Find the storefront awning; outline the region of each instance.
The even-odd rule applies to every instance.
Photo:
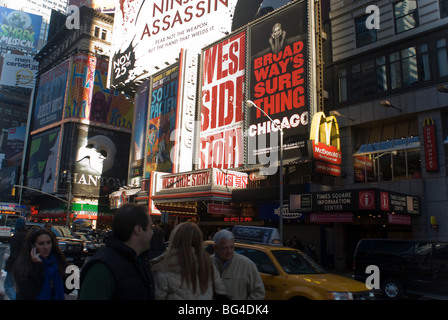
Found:
[[[214,168],[207,169],[199,170],[188,172],[172,174],[162,173],[158,172],[153,175],[153,180],[151,184],[151,198],[155,204],[168,203],[175,201],[178,202],[204,201],[232,201],[232,190],[237,189],[242,189],[247,187],[248,179],[248,175],[245,173],[227,170],[223,170]]]

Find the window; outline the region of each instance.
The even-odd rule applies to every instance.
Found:
[[[389,62],[391,78],[391,89],[394,89],[413,84],[419,81],[430,80],[430,70],[428,50],[428,44],[424,44],[417,47],[409,47],[399,51],[391,53],[389,56]]]
[[[403,1],[399,1],[394,4],[394,9],[395,29],[397,34],[401,33],[408,30],[415,28],[419,26],[418,12],[417,5],[417,0],[405,0]]]
[[[351,69],[351,74],[352,98],[358,98],[387,90],[387,81],[385,61],[385,57],[383,56],[375,59],[367,60],[361,63],[353,65]]]
[[[439,261],[441,260],[446,261],[448,260],[448,244],[444,243],[435,243],[434,246],[434,251],[433,256],[434,260]]]
[[[447,42],[446,38],[442,38],[438,40],[437,39],[436,46],[437,50],[437,54],[438,72],[440,77],[447,76],[448,74],[448,61],[447,46]]]
[[[356,41],[357,46],[358,48],[375,42],[377,41],[377,31],[375,28],[369,29],[366,26],[366,20],[369,15],[365,15],[363,16],[355,19]]]
[[[99,27],[95,27],[94,31],[94,35],[95,37],[99,37],[100,32],[100,28]]]
[[[418,124],[416,119],[410,121],[387,124],[360,130],[357,134],[356,149],[354,156],[354,172],[355,182],[361,183],[421,178],[421,172],[420,145],[418,135]]]
[[[101,34],[101,38],[102,40],[106,40],[107,34],[107,30],[105,30],[103,29]]]
[[[440,12],[440,16],[441,18],[445,18],[448,17],[448,0],[440,0],[439,2]]]
[[[347,101],[347,71],[344,67],[344,69],[339,70],[337,74],[338,83],[338,87],[339,91],[338,92],[338,96],[339,102],[346,101]]]
[[[245,256],[254,262],[259,272],[264,272],[265,274],[268,270],[270,272],[268,273],[273,273],[277,272],[277,271],[274,265],[266,253],[263,252],[258,250],[242,248],[235,247],[235,252],[236,252]]]

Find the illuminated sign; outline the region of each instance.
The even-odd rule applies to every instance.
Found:
[[[424,143],[425,154],[426,164],[426,171],[438,171],[438,164],[437,151],[435,127],[434,122],[432,118],[425,118],[423,127]]]
[[[176,174],[169,174],[161,176],[161,190],[172,190],[190,188],[210,187],[214,186],[231,189],[236,188],[247,188],[248,179],[248,175],[244,173],[229,171],[223,171],[212,169],[214,170],[200,170],[191,172]]]
[[[311,124],[310,137],[312,150],[311,154],[315,160],[315,168],[316,172],[327,174],[335,176],[340,176],[341,174],[340,168],[342,156],[340,144],[339,127],[336,118],[333,116],[326,117],[323,112],[317,112],[314,116]]]

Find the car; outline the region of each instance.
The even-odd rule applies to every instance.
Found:
[[[60,248],[63,252],[68,263],[74,264],[79,267],[83,266],[85,262],[88,255],[85,244],[83,240],[77,238],[69,228],[65,226],[52,226],[51,230],[56,237]],[[34,227],[38,227],[43,228],[45,224],[41,223],[26,222],[26,229],[28,230]]]
[[[103,245],[104,247],[104,243],[98,240],[98,237],[94,237],[96,236],[90,232],[83,232],[77,231],[79,232],[74,232],[75,237],[84,241],[84,250],[90,255],[94,255]]]
[[[448,299],[448,242],[433,241],[388,239],[363,239],[359,241],[355,250],[353,262],[353,277],[358,280],[363,281],[370,275],[365,273],[368,266],[374,266],[378,268],[379,272],[379,277],[380,289],[383,295],[386,299],[395,300],[411,295],[416,296],[422,296],[437,299]]]
[[[282,246],[274,235],[278,234],[277,229],[273,228],[246,226],[234,226],[232,230],[235,236],[234,251],[251,259],[255,264],[264,283],[266,294],[265,299],[270,300],[370,300],[375,298],[373,291],[367,288],[364,283],[345,277],[328,273],[313,261],[304,253],[296,249]],[[206,250],[211,254],[213,250],[213,241],[205,241]]]

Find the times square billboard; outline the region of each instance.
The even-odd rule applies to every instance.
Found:
[[[121,187],[127,185],[128,166],[129,158],[131,133],[114,130],[103,127],[89,125],[81,123],[68,123],[64,125],[64,137],[62,143],[62,152],[60,156],[61,166],[60,171],[69,170],[71,174],[72,184],[72,191],[75,196],[84,196],[88,197],[97,196],[103,196],[117,190]],[[59,189],[65,189],[67,180],[61,175],[59,182]]]
[[[114,128],[122,128],[128,130],[132,129],[134,106],[132,99],[128,96],[118,91],[107,87],[108,61],[99,58],[84,54],[77,54],[72,59],[67,87],[67,95],[65,103],[64,119],[78,119],[89,120],[92,124]]]
[[[224,169],[263,164],[270,159],[271,154],[277,156],[278,152],[278,135],[275,131],[275,124],[281,125],[284,132],[284,160],[297,159],[308,155],[307,144],[309,137],[309,123],[310,111],[316,107],[310,101],[310,95],[314,90],[310,83],[311,62],[314,51],[309,44],[310,32],[308,20],[309,11],[306,1],[299,1],[290,4],[208,45],[202,46],[198,66],[198,94],[195,103],[197,110],[196,115],[198,134],[193,138],[194,152],[192,156],[182,158],[182,162],[192,160],[198,169],[214,167]],[[154,142],[146,140],[145,153],[146,165],[150,164],[149,157],[157,159],[157,144],[154,138],[160,137],[154,133],[152,137]],[[273,125],[264,114],[259,114],[255,108],[247,109],[244,102],[249,99],[253,101],[275,120]],[[179,98],[187,83],[181,82],[178,88],[178,108],[188,106]],[[157,168],[152,165],[143,169],[145,177]],[[153,99],[153,93],[158,87],[152,83],[148,99]],[[187,149],[182,143],[175,143],[181,149]],[[176,109],[178,122],[182,112]],[[151,134],[151,129],[147,123],[147,135]],[[188,82],[194,82],[196,78],[189,78]],[[164,149],[168,140],[161,144]],[[155,152],[151,153],[150,148],[154,148]],[[172,170],[177,173],[183,170]],[[181,62],[180,71],[184,67]],[[274,37],[274,32],[280,36]]]
[[[317,107],[312,105],[310,97],[312,93],[311,75],[312,71],[311,64],[315,51],[310,44],[310,10],[306,1],[298,1],[254,23],[249,26],[250,38],[248,46],[250,54],[249,63],[249,74],[248,99],[263,111],[253,107],[247,107],[247,164],[271,163],[276,162],[278,157],[280,133],[278,128],[283,129],[283,160],[294,160],[308,155],[307,141],[309,137],[310,113]]]
[[[28,13],[23,11],[6,8],[0,6],[0,47],[14,48],[31,52],[37,52],[38,48],[42,21],[42,16]]]
[[[143,79],[174,63],[178,60],[181,49],[199,49],[226,35],[231,31],[233,14],[239,0],[189,1],[165,0],[123,0],[116,8],[114,22],[114,35],[110,69],[111,83],[113,87],[121,88],[139,79]]]
[[[308,6],[305,0],[291,4],[250,24],[241,31],[235,32],[203,49],[201,57],[201,93],[199,110],[200,129],[196,160],[199,169],[214,167],[224,169],[263,164],[274,166],[278,160],[279,138],[278,126],[283,130],[283,160],[293,160],[308,156],[307,140],[309,140],[309,121],[311,105],[310,98],[311,87],[309,74],[311,57],[314,53],[309,44],[310,31],[308,20]],[[251,101],[265,113],[254,107],[250,108],[246,107],[246,99]]]

